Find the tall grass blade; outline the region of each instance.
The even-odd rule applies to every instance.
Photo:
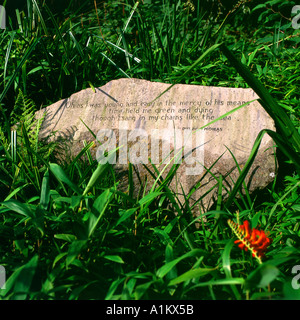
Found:
[[[227,58],[242,76],[251,88],[257,93],[260,98],[260,102],[269,115],[272,117],[275,123],[277,131],[283,138],[287,146],[284,150],[291,149],[287,154],[289,157],[293,152],[300,153],[300,135],[299,133],[286,113],[273,98],[266,88],[262,85],[260,81],[254,77],[247,67],[237,60],[237,59],[223,43],[221,49]],[[298,168],[298,172],[300,173],[299,168],[299,161],[295,162],[295,159],[291,159],[294,163]],[[299,155],[297,158],[299,159]]]
[[[118,46],[117,46],[113,43],[108,40],[103,39],[101,38],[102,40],[111,45],[117,49],[123,52],[123,53],[131,58],[138,63],[139,63],[142,61],[137,57],[128,52],[128,50],[126,50]],[[95,36],[96,37],[100,38],[101,37]]]
[[[48,35],[48,31],[44,20],[38,5],[36,1],[37,0],[31,0],[34,6],[34,8],[35,8],[40,20],[40,22],[42,26],[44,32],[46,36]]]
[[[16,78],[19,72],[22,68],[25,63],[36,46],[40,40],[40,38],[38,38],[29,46],[20,62],[12,75],[9,80],[5,87],[0,96],[0,103],[1,103],[8,91],[11,86]]]
[[[113,61],[107,56],[102,52],[99,53],[106,59],[119,71],[128,78],[130,78],[130,76],[122,69]]]
[[[243,185],[244,191],[245,191],[249,206],[251,206],[251,198],[246,184],[244,180]],[[241,170],[238,162],[231,150],[226,146],[227,151],[228,150],[232,157],[236,165],[237,170],[238,168],[239,174],[241,174]]]
[[[241,285],[241,286],[245,284],[245,279],[243,278],[227,278],[229,279],[225,279],[211,280],[206,282],[202,282],[190,287],[183,292],[187,293],[189,291],[193,290],[200,287],[221,286],[228,285],[232,286],[233,285]]]
[[[252,149],[248,159],[247,160],[243,169],[240,174],[225,204],[224,208],[227,210],[232,203],[236,195],[244,181],[254,161],[258,151],[262,139],[264,134],[266,133],[266,130],[262,130],[258,135],[255,141]]]
[[[45,4],[44,3],[44,8],[45,8],[52,22],[56,32],[56,34],[60,40],[67,58],[69,62],[69,50],[67,48],[61,32],[59,27],[56,21],[56,20],[48,6]]]
[[[158,269],[156,273],[157,277],[162,278],[174,268],[178,263],[184,259],[192,257],[196,257],[197,259],[198,254],[199,254],[203,251],[200,249],[195,249],[188,252],[180,257],[175,259],[172,261],[168,262],[160,268]]]
[[[44,175],[44,177],[42,183],[40,200],[40,204],[42,209],[47,210],[49,205],[50,199],[50,175],[49,170],[48,168]]]
[[[109,168],[110,158],[114,157],[115,153],[115,150],[111,151],[110,151],[107,157],[107,162],[104,164],[103,164],[99,162],[97,167],[95,171],[93,173],[83,193],[83,196],[85,196],[88,192],[94,185],[99,179],[106,171]]]
[[[116,223],[116,227],[117,226],[126,220],[135,213],[138,209],[138,207],[134,208],[131,208],[125,211],[121,210],[119,210],[119,212],[121,215],[121,216]]]
[[[139,1],[137,1],[134,6],[130,13],[129,17],[126,22],[123,29],[122,33],[119,37],[117,41],[116,45],[119,46],[122,40],[122,34],[124,34],[125,33],[128,26],[131,20],[133,15],[137,8],[139,4]]]
[[[192,70],[201,63],[204,58],[205,58],[220,46],[222,44],[215,44],[204,52],[192,65],[188,68],[187,69],[181,76],[177,78],[175,82],[171,85],[158,96],[151,102],[153,102],[159,98],[168,91],[177,83],[178,83]]]
[[[73,169],[81,158],[83,156],[84,156],[86,153],[90,164],[92,164],[92,158],[89,149],[95,145],[95,143],[93,141],[87,144],[86,145],[86,141],[83,141],[84,148],[80,151],[72,161],[69,167]]]
[[[171,286],[184,282],[189,281],[193,279],[197,279],[215,271],[215,268],[198,268],[196,269],[192,269],[188,271],[176,278],[171,280],[168,285]]]
[[[54,163],[50,163],[49,166],[51,171],[58,180],[65,183],[75,192],[79,195],[83,194],[82,193],[82,192],[78,186],[70,180],[70,179],[59,165]]]
[[[114,190],[108,189],[106,189],[96,200],[93,205],[93,213],[92,211],[87,222],[87,232],[88,238],[90,238],[94,232],[96,228],[107,208],[114,194]]]
[[[8,200],[17,195],[18,192],[25,188],[30,184],[27,183],[17,188],[10,193],[9,194],[4,200],[4,202]]]
[[[230,253],[234,244],[234,240],[232,239],[228,241],[224,249],[222,256],[222,262],[224,271],[227,279],[232,279],[231,267],[230,258]],[[241,296],[234,285],[231,285],[231,288],[237,300],[241,300]]]
[[[3,75],[4,85],[6,81],[7,67],[9,60],[10,55],[12,46],[16,33],[17,32],[13,31],[10,36],[10,40],[7,47],[5,59],[4,66],[4,70]]]
[[[83,61],[85,62],[85,56],[83,51],[80,45],[73,34],[72,31],[69,31],[69,34],[71,38],[74,43],[76,48],[80,55]]]
[[[11,157],[13,162],[16,162],[17,160],[17,131],[13,130],[11,132]]]
[[[172,246],[168,243],[165,250],[165,258],[166,264],[174,260],[174,251]],[[167,280],[171,280],[177,277],[178,276],[176,266],[174,266],[166,275]]]

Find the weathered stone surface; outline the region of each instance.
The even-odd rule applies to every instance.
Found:
[[[96,141],[87,127],[97,136],[98,140],[94,153],[98,160],[106,162],[106,158],[101,157],[105,150],[111,150],[115,147],[121,146],[118,154],[114,160],[116,170],[121,174],[126,171],[128,161],[133,162],[142,181],[148,176],[147,186],[153,186],[153,180],[143,165],[144,163],[153,171],[148,158],[161,170],[170,162],[162,176],[165,177],[174,161],[173,156],[183,149],[181,156],[175,159],[182,162],[172,183],[171,187],[181,195],[183,191],[187,194],[194,184],[201,181],[201,185],[192,197],[192,201],[197,201],[217,183],[216,179],[221,175],[224,177],[224,185],[229,191],[239,174],[232,153],[242,168],[248,158],[258,133],[265,128],[275,130],[273,121],[256,100],[203,129],[202,127],[226,113],[244,103],[259,98],[251,89],[213,87],[177,84],[160,97],[155,99],[171,85],[136,79],[121,79],[111,81],[101,88],[87,89],[74,94],[70,98],[59,101],[38,112],[36,117],[40,117],[46,112],[45,118],[40,134],[40,138],[49,138],[51,132],[56,132],[54,139],[63,139],[66,144],[66,156],[75,157],[83,147],[83,141]],[[265,135],[254,163],[247,179],[250,191],[265,187],[274,178],[275,168],[273,141],[269,136]],[[215,189],[200,201],[206,210],[215,198]],[[126,177],[123,177],[121,186],[126,187]],[[137,191],[139,187],[138,179],[135,185]],[[175,148],[175,153],[168,154]],[[212,169],[207,173],[208,168]],[[164,158],[164,163],[160,164]]]

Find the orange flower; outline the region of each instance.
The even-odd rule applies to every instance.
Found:
[[[227,221],[229,225],[234,232],[238,238],[234,243],[238,244],[238,247],[242,250],[248,251],[252,252],[253,257],[256,257],[261,264],[261,259],[263,258],[268,247],[271,244],[272,240],[268,238],[263,230],[251,229],[248,221],[247,220],[241,225],[239,225],[230,220]]]

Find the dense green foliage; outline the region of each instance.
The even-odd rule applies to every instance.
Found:
[[[291,27],[291,11],[294,1],[243,1],[231,3],[209,0],[204,6],[201,0],[177,1],[81,1],[71,1],[62,9],[48,7],[44,1],[28,0],[25,8],[15,10],[14,15],[7,17],[7,28],[0,31],[0,239],[0,264],[6,268],[7,276],[6,289],[0,290],[0,299],[300,299],[300,291],[292,288],[292,268],[299,263],[300,173],[300,98],[297,90],[300,86],[300,31]],[[99,164],[92,158],[89,150],[93,144],[87,145],[76,158],[67,163],[58,164],[55,157],[59,151],[54,144],[45,146],[37,140],[40,123],[36,123],[33,114],[40,106],[52,103],[84,88],[100,86],[114,78],[133,77],[165,82],[238,87],[252,87],[260,97],[260,102],[276,123],[277,133],[263,130],[258,136],[248,161],[226,200],[221,197],[223,186],[222,177],[215,177],[220,196],[214,207],[197,218],[193,217],[189,202],[181,203],[174,192],[168,188],[169,182],[177,175],[175,164],[166,179],[161,181],[157,169],[152,168],[157,181],[149,193],[141,192],[138,198],[133,197],[130,170],[128,192],[121,192],[112,166]],[[279,171],[273,183],[258,195],[240,191],[263,134],[270,134],[277,146]],[[250,221],[252,227],[265,230],[272,241],[262,265],[234,244],[235,237],[227,223],[228,218],[236,222]],[[16,137],[10,132],[13,125],[16,131]],[[87,157],[85,163],[80,159],[83,154]]]

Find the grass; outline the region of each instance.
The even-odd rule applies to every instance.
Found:
[[[242,23],[245,9],[258,20],[265,17],[245,2],[218,15],[200,5],[200,1],[193,1],[194,9],[184,2],[165,1],[163,7],[154,1],[142,3],[125,1],[119,2],[84,4],[76,11],[71,11],[73,1],[61,16],[54,14],[42,1],[27,1],[27,11],[16,10],[16,28],[11,16],[7,29],[1,32],[0,66],[1,84],[0,202],[0,264],[6,268],[7,276],[6,289],[0,291],[0,300],[115,299],[123,300],[164,299],[221,300],[300,299],[299,292],[292,287],[295,275],[292,270],[299,262],[299,214],[300,206],[299,187],[299,98],[296,93],[299,82],[299,69],[296,30],[290,29],[283,23],[270,30],[261,26],[255,30]],[[120,192],[113,166],[98,164],[90,155],[91,144],[87,145],[76,158],[67,163],[56,163],[56,145],[43,145],[37,140],[38,130],[33,130],[33,112],[42,104],[49,104],[87,87],[99,86],[112,79],[125,76],[173,83],[188,83],[206,85],[252,87],[260,98],[261,104],[275,121],[276,133],[264,129],[258,136],[248,161],[225,201],[222,197],[223,177],[215,177],[219,195],[215,206],[197,218],[193,217],[189,202],[181,203],[167,185],[175,177],[177,166],[173,165],[166,180],[160,181],[160,173],[154,165],[152,175],[158,180],[148,193],[142,189],[138,197],[132,197],[132,178],[129,165],[129,183],[127,192]],[[247,193],[241,194],[241,187],[264,134],[268,134],[274,139],[281,154],[279,170],[288,165],[291,170],[276,177],[274,183],[261,192],[262,197]],[[262,261],[252,257],[251,251],[242,251],[234,242],[240,233],[231,229],[227,220],[240,224],[248,220],[252,229],[263,230],[272,241]],[[11,133],[11,125],[16,127],[16,140]],[[254,41],[245,41],[245,34]],[[80,155],[86,155],[86,160],[82,162]],[[287,33],[280,38],[281,29]],[[213,9],[216,1],[210,1]],[[193,190],[186,197],[192,197]]]

